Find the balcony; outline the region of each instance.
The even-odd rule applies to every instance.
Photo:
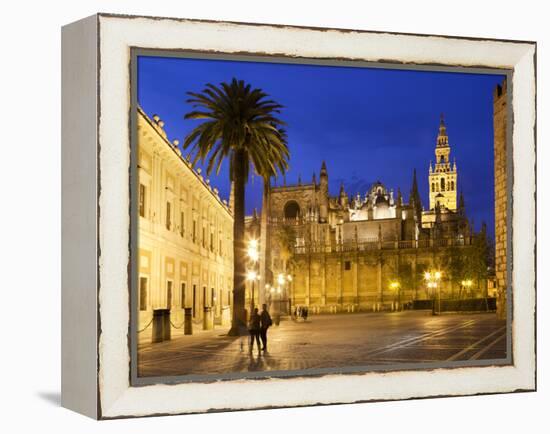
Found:
[[[322,243],[313,243],[297,246],[294,250],[295,255],[322,253],[351,252],[359,252],[381,250],[395,250],[416,249],[435,248],[458,247],[471,245],[474,237],[458,237],[454,238],[423,239],[419,240],[380,240],[376,238],[368,239],[360,239],[356,241],[346,241],[342,243],[332,243],[328,244]]]

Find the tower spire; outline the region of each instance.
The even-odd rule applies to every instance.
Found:
[[[326,176],[328,175],[327,170],[326,163],[323,159],[320,172],[320,176]]]
[[[430,210],[434,210],[437,202],[444,208],[453,211],[457,210],[457,174],[456,161],[451,162],[450,155],[451,151],[445,121],[444,114],[441,112],[435,151],[435,163],[433,167],[430,161],[428,174],[429,184],[429,204]]]
[[[440,118],[439,131],[437,139],[437,146],[440,147],[447,147],[448,145],[448,137],[443,113],[441,113]]]

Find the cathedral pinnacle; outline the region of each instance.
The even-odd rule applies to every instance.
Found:
[[[321,178],[322,176],[326,176],[328,175],[327,170],[326,164],[324,160],[323,160],[320,173]]]
[[[446,130],[446,127],[444,119],[444,115],[445,114],[441,113],[440,117],[439,134],[438,132],[437,142],[437,146],[439,147],[443,147],[448,146],[448,138]]]
[[[340,186],[340,196],[342,196],[346,195],[343,182],[342,182]]]

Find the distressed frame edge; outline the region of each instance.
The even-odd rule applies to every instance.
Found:
[[[99,287],[98,258],[98,242],[99,204],[98,199],[99,177],[99,147],[98,137],[99,107],[98,42],[99,18],[97,14],[61,27],[61,63],[62,75],[61,82],[62,117],[61,134],[62,156],[62,240],[61,361],[61,406],[98,420],[101,410],[98,377],[99,365],[98,360],[99,308],[97,297]]]
[[[536,164],[536,105],[533,108],[534,115],[533,128],[534,134],[533,151],[535,151],[534,158]],[[523,391],[536,390],[536,381],[532,384],[532,389],[529,384],[527,388],[519,388],[515,390],[510,390],[495,392],[492,393],[507,393],[515,391]],[[145,416],[143,414],[108,414],[103,418]],[[233,410],[252,409],[247,407],[245,408],[217,409],[208,409],[204,411],[224,411]],[[531,46],[526,47],[526,53],[532,49],[533,49],[533,58],[536,62],[536,43]],[[393,398],[396,399],[421,399],[427,397],[443,396],[441,395],[433,395],[421,396],[405,398]],[[536,67],[533,76],[528,78],[532,79],[534,87],[534,95],[536,95]],[[155,415],[166,414],[196,413],[196,411],[184,411],[176,413],[172,412],[164,413],[155,413]],[[300,405],[292,404],[288,404],[288,406],[297,406],[320,405],[327,404],[322,402],[307,404]],[[350,402],[368,402],[384,400],[387,399],[367,399],[369,400],[349,401]],[[536,380],[536,340],[534,344],[535,367],[533,372]],[[283,407],[286,405],[276,405],[268,407],[252,407],[255,408],[276,408]],[[534,240],[535,246],[534,252],[536,253],[536,231]],[[441,36],[443,38],[452,39],[456,39],[458,38]],[[446,395],[449,396],[466,396],[463,394],[455,395]],[[493,392],[483,392],[480,394],[489,394]],[[536,177],[534,187],[536,192]],[[334,402],[334,404],[339,403],[346,403],[344,402]],[[535,226],[536,224],[536,214],[535,216]],[[476,394],[478,393],[472,393],[466,395]],[[297,27],[297,29],[302,29],[301,27]],[[536,311],[536,303],[535,305],[535,313]],[[429,35],[421,35],[424,36],[431,36]]]

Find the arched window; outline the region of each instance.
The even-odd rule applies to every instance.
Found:
[[[440,182],[441,184],[441,191],[445,191],[445,178],[441,178]]]
[[[285,204],[284,211],[284,215],[285,219],[294,219],[299,218],[300,214],[300,208],[297,202],[293,200],[291,200]]]
[[[434,192],[435,192],[435,183],[432,182],[431,187],[431,191]]]
[[[454,181],[450,181],[450,190],[453,191],[454,191],[455,187],[454,189]]]
[[[442,165],[445,161],[444,160],[444,156],[442,155],[441,154],[440,162]]]

